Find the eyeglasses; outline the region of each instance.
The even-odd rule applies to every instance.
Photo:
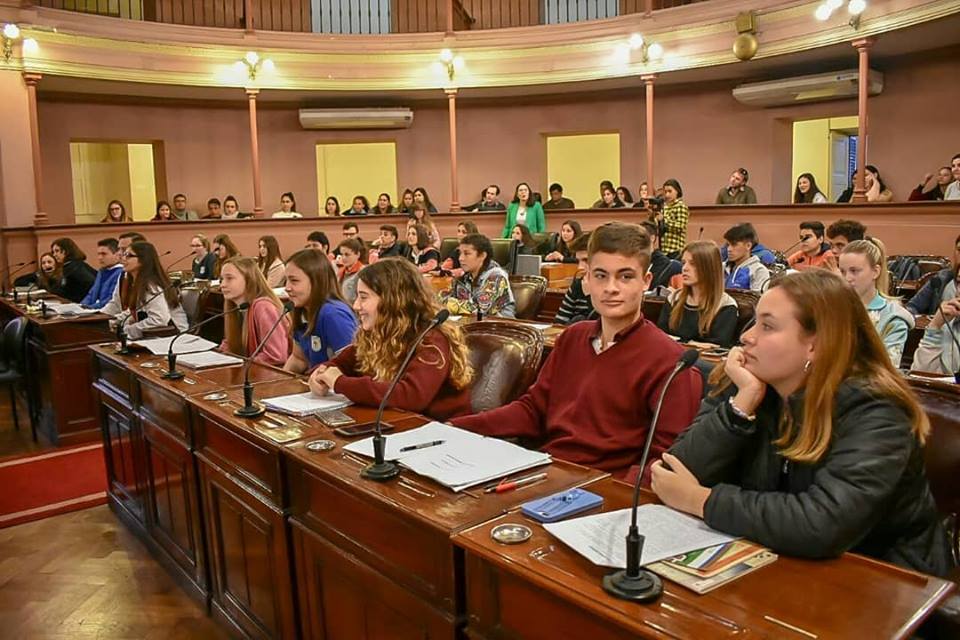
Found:
[[[135,254],[128,251],[122,254],[122,257],[126,259],[137,259],[139,256]]]

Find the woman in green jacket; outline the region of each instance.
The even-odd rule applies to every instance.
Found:
[[[546,232],[546,228],[544,212],[541,204],[535,200],[530,186],[526,183],[521,183],[517,185],[513,199],[507,208],[506,220],[501,236],[503,238],[510,238],[513,228],[518,224],[525,224],[533,234]]]

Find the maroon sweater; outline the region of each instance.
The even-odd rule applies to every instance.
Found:
[[[451,365],[449,344],[445,336],[438,329],[429,333],[394,390],[387,406],[420,413],[437,420],[446,420],[453,416],[468,414],[471,409],[469,388],[461,390],[455,389],[449,379]],[[325,365],[338,367],[344,375],[338,378],[333,390],[344,395],[356,404],[377,407],[380,403],[391,381],[378,381],[358,371],[355,345],[349,345]]]
[[[453,424],[485,435],[501,437],[524,437],[545,439],[543,450],[558,458],[607,471],[629,481],[635,479],[643,447],[662,386],[684,349],[649,321],[642,319],[616,335],[612,346],[600,354],[595,353],[591,340],[600,333],[600,321],[585,321],[572,325],[559,337],[536,382],[522,397],[508,405],[486,412],[453,420]],[[653,441],[648,466],[665,452],[676,438],[693,420],[699,407],[702,384],[700,373],[692,368],[678,375],[665,398],[659,426]]]

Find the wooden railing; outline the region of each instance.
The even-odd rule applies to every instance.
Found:
[[[448,10],[453,12],[453,31],[493,29],[584,21],[637,13],[647,13],[706,0],[318,0],[315,4],[308,0],[33,0],[33,4],[42,7],[128,19],[195,26],[276,31],[356,34],[444,32],[448,27]]]

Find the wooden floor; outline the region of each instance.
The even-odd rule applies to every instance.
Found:
[[[140,542],[120,524],[105,504],[99,507],[0,530],[0,637],[21,640],[75,640],[94,639],[111,640],[224,639],[230,637],[209,618],[198,604],[186,596]]]

